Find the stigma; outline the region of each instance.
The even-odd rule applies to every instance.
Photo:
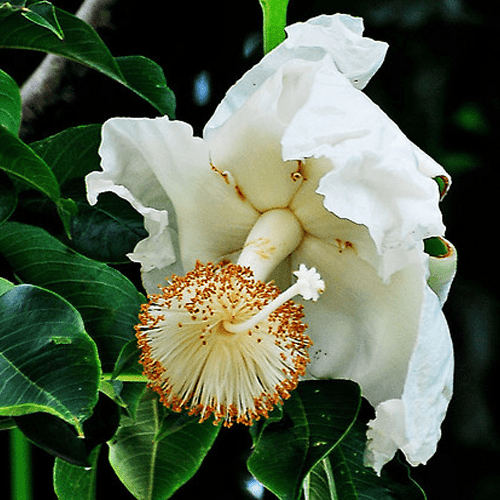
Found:
[[[250,425],[261,417],[267,417],[271,410],[290,396],[290,392],[295,389],[310,360],[308,350],[312,343],[306,333],[306,326],[303,322],[303,307],[289,299],[299,294],[306,299],[316,300],[324,288],[324,284],[314,269],[308,270],[303,266],[296,272],[297,282],[281,294],[276,285],[255,279],[252,269],[238,264],[203,264],[197,262],[195,268],[182,277],[174,276],[159,293],[148,297],[148,303],[143,305],[136,334],[142,352],[140,360],[152,389],[158,393],[163,404],[175,411],[187,410],[191,415],[198,415],[200,423],[212,416],[214,424],[222,422],[228,427],[236,423]]]

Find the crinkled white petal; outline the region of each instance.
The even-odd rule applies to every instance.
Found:
[[[127,255],[132,261],[141,263],[146,271],[155,268],[165,268],[175,261],[175,253],[170,233],[168,230],[169,216],[167,211],[144,206],[125,186],[116,183],[113,179],[114,172],[104,172],[92,172],[86,178],[88,200],[91,205],[96,204],[100,193],[105,192],[113,192],[130,203],[144,218],[144,224],[149,236],[137,244],[133,252]],[[155,180],[151,174],[148,179],[152,182],[153,192],[155,184]],[[161,253],[156,250],[162,248]],[[162,192],[164,199],[166,193]],[[162,199],[160,205],[164,204]],[[118,173],[117,178],[121,178]],[[146,178],[145,174],[142,179]]]
[[[398,449],[403,448],[407,443],[404,426],[405,418],[404,406],[401,399],[393,399],[382,402],[376,407],[376,418],[369,423],[370,426],[367,432],[367,438],[368,442],[364,459],[365,465],[372,467],[379,475],[383,466],[393,459]]]
[[[410,360],[403,393],[400,399],[383,403],[377,407],[375,419],[369,423],[366,463],[379,472],[384,464],[390,460],[398,448],[402,450],[411,465],[425,464],[435,452],[441,435],[441,428],[452,393],[453,379],[453,350],[448,328],[442,311],[439,298],[427,287],[421,311],[417,341]]]
[[[377,417],[370,425],[367,462],[378,471],[401,448],[409,462],[414,465],[426,462],[434,454],[440,435],[440,429],[452,392],[453,364],[452,345],[438,296],[426,285],[428,256],[422,254],[414,260],[414,264],[394,273],[388,283],[384,282],[370,265],[356,256],[356,248],[341,249],[307,235],[302,244],[292,256],[292,262],[303,262],[307,265],[315,265],[326,283],[325,292],[316,304],[304,303],[309,328],[308,333],[313,342],[308,376],[312,378],[348,378],[360,384],[363,394],[377,410]]]
[[[364,88],[370,79],[380,67],[385,57],[388,47],[387,43],[373,40],[362,36],[364,29],[362,18],[341,14],[337,14],[332,16],[322,15],[312,19],[305,23],[299,23],[289,26],[286,30],[288,37],[284,44],[287,49],[292,50],[300,46],[302,51],[307,47],[317,50],[318,59],[322,59],[322,55],[326,53],[333,61],[341,73],[346,76],[355,87],[359,89]]]
[[[441,167],[434,169],[434,162],[411,143],[395,124],[367,97],[355,88],[337,69],[327,57],[317,70],[308,99],[295,115],[282,138],[284,160],[308,157],[326,157],[334,167],[321,178],[317,192],[324,196],[324,206],[336,215],[367,227],[381,257],[378,272],[385,280],[408,263],[406,259],[409,250],[422,248],[422,240],[428,236],[443,234],[444,228],[439,207],[439,190],[436,182],[423,171],[443,172]]]
[[[278,208],[286,208],[298,187],[292,176],[297,167],[297,162],[283,163],[280,141],[286,126],[308,94],[312,76],[311,63],[300,61],[294,61],[285,64],[266,80],[223,125],[204,137],[210,149],[211,160],[218,169],[230,172],[239,188],[249,202],[260,212]]]
[[[262,84],[286,63],[292,60],[313,62],[321,60],[326,56],[332,60],[337,66],[358,88],[362,88],[381,65],[388,47],[386,43],[362,37],[363,27],[362,19],[342,14],[336,14],[332,16],[323,15],[312,19],[305,23],[297,23],[286,28],[289,37],[274,50],[267,54],[262,61],[245,74],[229,91],[204,129],[204,137],[209,137],[212,132],[223,124],[238,110],[245,104],[250,96],[259,89]]]
[[[217,261],[223,256],[241,248],[249,231],[259,214],[241,195],[234,185],[219,172],[214,171],[211,166],[208,148],[202,139],[194,137],[192,129],[188,124],[163,117],[154,119],[117,118],[105,122],[103,129],[103,137],[100,150],[103,171],[91,173],[87,178],[88,199],[94,204],[99,193],[105,191],[113,191],[130,202],[144,216],[149,237],[138,245],[132,255],[133,259],[142,263],[144,272],[162,269],[173,263],[175,258],[170,241],[172,228],[168,226],[167,211],[171,212],[175,209],[182,259],[185,268],[191,268],[196,260]]]

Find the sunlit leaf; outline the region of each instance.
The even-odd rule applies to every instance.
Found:
[[[174,418],[170,421],[174,427],[171,432],[166,432],[162,422],[171,414],[151,391],[147,391],[139,405],[136,418],[122,417],[122,423],[116,435],[109,444],[110,450],[109,458],[111,464],[121,481],[137,499],[158,500],[168,499],[174,492],[194,475],[213,443],[220,429],[209,422],[199,424],[195,418],[184,425],[179,425],[179,420]],[[160,437],[160,429],[164,437]]]
[[[46,412],[55,415],[74,426],[82,434],[82,422],[89,417],[96,402],[100,368],[95,345],[85,331],[81,317],[71,305],[53,292],[29,285],[19,285],[0,296],[0,415],[17,416],[37,412]]]
[[[26,7],[22,9],[22,15],[27,19],[40,26],[50,30],[57,37],[62,40],[64,39],[64,34],[59,24],[56,14],[54,5],[47,1],[42,1],[31,4],[27,9]]]

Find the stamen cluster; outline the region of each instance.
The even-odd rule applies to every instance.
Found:
[[[200,423],[213,415],[215,425],[224,419],[224,425],[229,426],[236,422],[250,425],[262,416],[267,417],[274,406],[290,396],[290,392],[295,388],[309,361],[308,349],[312,343],[305,333],[306,325],[301,321],[303,317],[302,307],[289,300],[272,311],[269,315],[247,330],[235,332],[225,328],[224,324],[237,325],[249,320],[280,294],[275,284],[256,281],[250,268],[232,264],[204,265],[198,262],[195,268],[182,277],[173,276],[161,293],[149,296],[149,302],[143,305],[136,331],[139,345],[142,351],[141,360],[150,387],[157,392],[165,405],[175,411],[186,409],[193,415],[200,415]]]

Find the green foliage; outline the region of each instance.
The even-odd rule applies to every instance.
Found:
[[[218,434],[219,428],[208,422],[199,424],[196,418],[173,414],[164,407],[153,392],[146,391],[141,399],[135,420],[124,415],[120,428],[110,443],[110,462],[120,479],[136,498],[142,500],[162,500],[168,498],[181,486],[194,475]]]
[[[49,289],[63,297],[79,311],[85,322],[87,330],[97,344],[104,371],[111,371],[123,346],[133,338],[133,326],[138,322],[137,317],[143,299],[131,282],[116,270],[104,264],[84,257],[76,253],[43,229],[32,226],[9,222],[4,225],[0,234],[0,251],[6,258],[15,274],[23,280]]]
[[[99,456],[100,446],[92,452],[89,462],[89,465],[85,467],[72,464],[60,458],[56,459],[54,467],[54,490],[59,500],[73,500],[77,498],[79,500],[94,500],[96,493],[96,485],[98,465],[97,461]]]
[[[0,296],[0,379],[2,383],[0,394],[0,415],[15,416],[38,412],[50,413],[75,426],[79,433],[83,434],[82,422],[92,414],[92,410],[97,400],[97,391],[99,382],[100,366],[95,345],[84,329],[83,322],[79,314],[70,304],[54,293],[31,285],[18,285]]]
[[[175,99],[173,93],[167,86],[163,71],[154,62],[142,57],[133,56],[115,59],[97,33],[87,24],[75,16],[49,4],[49,2],[39,2],[28,7],[15,7],[8,3],[0,4],[0,48],[9,48],[37,50],[62,56],[80,63],[99,71],[122,84],[150,103],[161,113],[173,116],[175,109]]]
[[[255,435],[254,443],[255,449],[248,462],[249,469],[259,480],[282,500],[299,500],[303,482],[313,467],[329,453],[342,439],[352,425],[357,416],[360,404],[359,386],[349,381],[310,381],[301,383],[284,405],[282,418],[277,422],[270,419],[263,423],[263,429]]]
[[[19,89],[15,81],[6,73],[0,69],[0,125],[2,125],[10,132],[15,135],[17,135],[19,130],[21,119],[21,99]]]

